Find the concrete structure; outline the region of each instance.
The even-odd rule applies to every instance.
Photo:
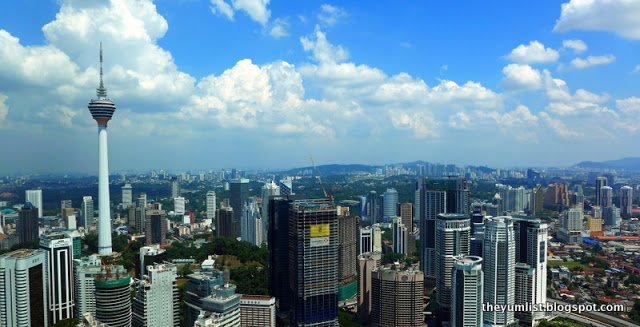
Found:
[[[424,272],[425,280],[435,280],[436,274],[436,219],[437,215],[446,212],[447,202],[447,193],[444,191],[434,191],[428,190],[426,177],[420,177],[416,184],[416,218],[418,219],[420,228],[421,251],[418,251],[423,255],[420,259],[421,269]]]
[[[483,320],[483,311],[482,311],[484,283],[482,267],[482,258],[475,256],[458,256],[454,258],[454,268],[452,281],[451,320],[451,326],[468,327],[473,327],[482,326]]]
[[[108,122],[111,118],[116,108],[114,104],[107,96],[107,91],[103,84],[102,73],[102,46],[100,43],[100,83],[97,92],[97,98],[90,101],[88,108],[93,118],[97,122],[99,135],[99,190],[98,194],[99,206],[98,233],[99,233],[98,246],[99,255],[111,255],[112,251],[111,236],[111,215],[110,206],[108,160],[107,127]]]
[[[378,223],[373,225],[364,227],[359,230],[358,254],[369,252],[382,252],[382,231]]]
[[[145,232],[145,241],[146,245],[157,244],[164,245],[167,243],[166,238],[167,230],[168,232],[167,220],[165,216],[165,212],[162,210],[147,210],[145,214],[146,216],[145,221],[146,225]]]
[[[146,268],[147,274],[136,284],[136,293],[132,302],[132,327],[180,327],[179,309],[180,305],[178,290],[176,283],[177,271],[176,265],[165,263],[151,265]]]
[[[395,217],[392,221],[392,227],[391,231],[392,233],[392,237],[393,249],[395,253],[397,253],[406,255],[408,252],[408,244],[409,232],[406,226],[404,226],[400,217]]]
[[[539,304],[543,304],[547,302],[547,251],[548,226],[539,219],[531,218],[513,218],[515,238],[516,258],[516,294],[515,298],[516,304],[523,304],[528,303]],[[542,319],[547,318],[545,312],[516,312],[515,317],[523,323],[529,323],[533,324]]]
[[[280,187],[274,182],[273,181],[264,184],[262,188],[262,194],[261,192],[262,200],[261,215],[266,222],[265,226],[268,230],[268,222],[269,204],[269,200],[272,196],[276,196],[280,195]],[[267,237],[265,233],[265,242]]]
[[[42,194],[42,190],[38,189],[39,190],[26,190],[25,193],[25,203],[30,202],[33,206],[37,208],[37,217],[35,218],[39,218],[43,217],[43,207]]]
[[[619,200],[621,215],[623,217],[630,217],[632,214],[633,192],[633,188],[629,186],[625,185],[620,190],[620,200]]]
[[[367,218],[365,220],[369,226],[370,225],[380,222],[380,204],[379,197],[376,191],[370,191],[366,199],[366,215],[362,216]]]
[[[372,272],[380,267],[382,262],[382,252],[368,252],[359,255],[358,258],[358,311],[357,309],[359,323],[366,324],[370,323],[372,304]]]
[[[470,251],[470,219],[469,215],[461,214],[438,214],[436,222],[436,243],[435,241],[436,269],[437,301],[439,306],[445,310],[449,309],[451,305],[451,298],[452,274],[454,266],[454,257],[462,255],[468,255]]]
[[[74,318],[75,301],[74,284],[73,263],[74,257],[73,240],[62,233],[49,233],[41,235],[39,247],[47,252],[48,268],[49,292],[48,296],[49,318],[49,323],[53,325],[62,320]]]
[[[0,327],[11,327],[50,326],[48,315],[48,278],[47,255],[46,251],[38,249],[21,249],[0,255]]]
[[[16,225],[19,242],[23,243],[35,240],[38,238],[39,234],[38,209],[29,202],[28,202],[20,209]]]
[[[240,327],[276,327],[276,301],[275,297],[259,295],[242,295],[240,299]]]
[[[241,227],[240,227],[243,211],[243,207],[249,195],[249,180],[243,178],[241,179],[237,179],[230,181],[230,193],[229,204],[233,210],[233,222],[235,235],[233,237],[240,237]]]
[[[83,196],[83,200],[81,206],[81,214],[83,222],[82,226],[85,230],[86,233],[89,229],[94,223],[94,204],[93,200],[91,196]]]
[[[566,244],[572,244],[570,245],[578,244],[582,244],[582,226],[583,214],[582,210],[572,208],[566,211],[561,219],[561,225],[558,234],[559,238]]]
[[[111,327],[127,327],[131,326],[131,298],[130,289],[131,278],[123,266],[104,266],[95,277],[95,304],[96,312],[95,316],[97,320]]]
[[[237,232],[236,234],[235,228],[236,226],[233,221],[234,217],[234,209],[230,207],[222,207],[217,210],[216,229],[215,235],[218,237],[236,238]]]
[[[613,205],[613,188],[609,186],[603,186],[600,190],[600,206],[603,208],[609,207]]]
[[[206,203],[207,217],[208,219],[212,219],[212,222],[214,222],[216,217],[216,214],[215,216],[217,206],[216,199],[216,193],[213,191],[208,191],[206,195]]]
[[[402,220],[402,223],[411,231],[413,228],[413,207],[412,203],[401,203],[400,206],[400,216]]]
[[[357,292],[357,282],[356,278],[357,264],[357,240],[358,222],[356,216],[340,216],[338,219],[338,240],[339,244],[338,255],[338,301],[344,301],[355,296]]]
[[[424,282],[424,276],[422,272],[416,269],[398,270],[387,267],[382,267],[372,272],[372,305],[371,326],[378,327],[415,326],[425,326],[422,308],[422,302]]]
[[[602,176],[600,176],[596,178],[595,183],[595,205],[597,206],[601,206],[602,208],[602,201],[601,203],[602,195],[602,187],[607,186],[608,184],[607,178]]]
[[[516,249],[515,238],[512,218],[508,216],[499,216],[486,219],[485,226],[483,255],[484,277],[484,302],[493,305],[506,305],[515,303],[515,271]],[[514,316],[514,312],[504,311],[497,311],[488,311],[484,312],[484,322],[494,326],[513,326],[516,322]]]
[[[259,246],[265,241],[264,237],[266,225],[260,214],[260,209],[256,197],[249,197],[245,203],[244,203],[240,227],[241,228],[240,235],[241,239],[254,245]]]
[[[215,261],[211,256],[208,259],[202,262],[200,271],[194,273],[187,276],[188,279],[185,285],[184,300],[184,314],[185,326],[193,326],[203,308],[202,305],[202,299],[212,294],[212,293],[216,287],[221,286],[225,283],[225,278],[223,272],[214,269]]]
[[[338,250],[339,242],[337,209],[330,199],[304,199],[291,202],[289,226],[289,272],[290,288],[292,292],[292,324],[296,326],[304,326],[311,325],[326,326],[337,323],[338,305]]]
[[[174,213],[177,215],[184,215],[185,211],[186,213],[185,204],[185,198],[180,196],[174,198]]]
[[[604,226],[609,229],[614,228],[616,228],[620,226],[621,217],[620,213],[620,209],[614,206],[609,206],[611,207],[605,207],[603,210],[602,214],[604,222]]]
[[[398,193],[395,189],[391,188],[385,191],[383,201],[383,221],[388,223],[398,216]]]
[[[75,279],[74,279],[76,307],[75,314],[76,317],[84,317],[87,313],[95,316],[96,310],[95,283],[95,277],[99,274],[102,269],[102,263],[98,256],[94,255],[78,259],[74,259],[74,271]]]
[[[155,264],[159,264],[163,263],[168,260],[168,254],[165,250],[161,248],[159,244],[150,245],[141,247],[139,251],[139,257],[137,262],[136,260],[136,275],[138,279],[142,279],[144,275],[148,274],[146,270],[148,266],[152,266]]]
[[[176,178],[172,178],[171,183],[171,197],[174,198],[180,197],[181,193],[180,181]]]
[[[132,188],[131,184],[127,183],[122,187],[122,208],[126,208],[129,206],[133,204]]]
[[[240,301],[241,295],[235,293],[236,287],[232,284],[223,284],[225,285],[215,287],[212,295],[206,297],[201,299],[202,303],[202,310],[200,315],[194,325],[198,327],[202,326],[241,327],[241,322]]]
[[[591,233],[597,232],[601,232],[603,227],[603,219],[601,218],[597,218],[589,216],[587,218],[587,230]]]

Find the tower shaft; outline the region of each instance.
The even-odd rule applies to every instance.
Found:
[[[112,251],[111,230],[110,198],[109,189],[108,162],[107,131],[107,125],[98,125],[99,137],[99,213],[98,228],[99,238],[98,247],[100,255],[111,255]]]

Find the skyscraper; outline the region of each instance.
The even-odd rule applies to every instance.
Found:
[[[602,208],[604,208],[609,207],[613,205],[613,188],[609,186],[602,186],[600,189],[600,204]]]
[[[366,213],[367,221],[369,225],[374,224],[379,222],[380,213],[379,210],[380,210],[379,197],[376,191],[370,191],[367,197]]]
[[[379,224],[375,224],[373,225],[360,228],[359,231],[358,253],[360,254],[368,252],[382,252],[382,237],[381,233],[382,231]]]
[[[422,302],[424,282],[424,276],[422,272],[416,269],[397,270],[389,267],[381,267],[372,272],[372,311],[371,318],[372,326],[381,327],[410,326],[425,326],[424,321],[424,316],[422,310]]]
[[[358,319],[361,324],[369,324],[372,307],[372,272],[380,267],[382,262],[382,256],[381,252],[366,252],[358,256],[358,303]]]
[[[602,214],[604,222],[604,226],[610,229],[611,228],[618,228],[620,225],[620,220],[621,216],[620,213],[620,209],[614,206],[609,206],[611,207],[605,207],[603,210]]]
[[[483,283],[482,258],[475,256],[458,256],[454,258],[454,268],[452,282],[451,326],[468,327],[473,327],[482,326],[483,320],[483,313],[482,309],[483,299]]]
[[[336,208],[330,199],[307,199],[305,200],[296,200],[291,204],[289,226],[289,254],[290,288],[293,292],[292,299],[292,323],[296,326],[316,325],[321,326],[337,325],[338,301],[338,222]]]
[[[454,257],[462,255],[468,255],[470,250],[470,219],[469,215],[463,214],[450,214],[444,213],[438,215],[436,220],[435,253],[436,258],[435,263],[436,280],[437,290],[437,301],[440,307],[446,310],[450,308],[452,296],[451,298],[452,275],[454,264]]]
[[[531,193],[531,198],[530,202],[531,204],[530,209],[530,213],[535,216],[543,211],[544,200],[544,196],[545,192],[543,185],[537,184],[533,189]]]
[[[131,326],[131,308],[130,285],[131,278],[123,266],[104,266],[95,277],[94,286],[95,284],[95,303],[96,313],[95,318],[99,321],[106,324],[111,327],[127,327]]]
[[[0,255],[0,327],[12,327],[49,326],[48,311],[48,286],[49,282],[47,274],[47,255],[45,251],[38,249],[21,249]]]
[[[29,202],[27,202],[20,210],[17,222],[17,231],[19,242],[22,243],[28,242],[37,239],[39,235],[39,227],[37,213],[38,215],[38,209]]]
[[[566,244],[582,244],[582,226],[583,214],[582,210],[572,208],[564,212],[563,218],[561,216],[561,227],[558,233],[559,238]]]
[[[166,241],[167,227],[167,222],[164,210],[147,210],[145,220],[146,224],[145,233],[145,239],[146,245],[157,244],[163,245],[167,243]]]
[[[176,215],[184,215],[185,211],[186,213],[185,204],[185,198],[180,196],[175,198],[174,199],[174,211]]]
[[[268,217],[269,207],[268,209],[269,204],[269,200],[271,196],[275,196],[280,195],[280,188],[277,184],[272,181],[264,184],[262,188],[262,207],[261,211],[262,217]]]
[[[76,307],[75,316],[79,318],[89,313],[95,316],[96,312],[95,278],[99,274],[102,269],[102,265],[101,261],[97,255],[93,255],[74,260],[74,273],[75,277],[74,282]]]
[[[202,303],[202,312],[196,321],[194,326],[199,327],[217,326],[240,327],[241,325],[240,308],[240,294],[236,294],[236,285],[225,283],[224,285],[215,287],[212,294],[206,297],[201,299]]]
[[[37,189],[39,190],[26,190],[25,193],[25,203],[30,202],[33,206],[37,208],[37,218],[43,217],[43,211],[42,190]]]
[[[74,258],[73,253],[73,244],[72,239],[61,233],[49,233],[41,235],[40,242],[40,248],[46,251],[48,263],[49,296],[48,307],[49,323],[53,325],[62,320],[74,318],[75,300],[74,285],[73,262]]]
[[[147,273],[136,285],[136,292],[132,302],[132,327],[145,327],[149,326],[160,327],[176,327],[180,326],[179,308],[180,306],[178,290],[176,282],[177,272],[177,266],[167,263],[148,266]]]
[[[122,206],[123,208],[127,208],[128,206],[132,205],[132,186],[128,183],[126,183],[122,188]]]
[[[147,274],[147,267],[155,264],[159,264],[163,263],[168,260],[168,254],[165,249],[162,249],[159,244],[150,245],[141,247],[139,251],[139,257],[136,263],[136,274],[137,278],[142,279],[142,276]]]
[[[229,203],[233,211],[233,223],[235,227],[234,231],[237,234],[233,237],[239,237],[241,229],[240,224],[242,216],[244,203],[245,203],[249,194],[249,180],[244,178],[240,179],[235,179],[230,182],[230,199]]]
[[[547,286],[547,260],[546,256],[547,250],[548,225],[539,219],[531,218],[513,218],[516,249],[516,262],[522,264],[519,269],[516,263],[516,275],[519,280],[516,281],[516,304],[524,304],[528,303],[537,304],[542,304],[546,303]],[[521,322],[532,322],[545,318],[545,312],[516,312],[515,315]],[[527,269],[532,269],[535,271],[531,272]],[[531,283],[527,280],[532,278]]]
[[[185,326],[193,326],[203,308],[202,303],[202,299],[212,294],[215,288],[221,286],[225,283],[223,272],[214,269],[214,261],[211,257],[202,263],[200,271],[194,273],[187,276],[188,279],[185,285],[184,300],[184,310]]]
[[[485,227],[483,256],[484,264],[484,302],[494,305],[508,305],[515,303],[515,267],[516,251],[513,224],[511,217],[505,216],[486,218]],[[484,312],[484,322],[494,326],[513,326],[516,322],[513,311],[490,311]]]
[[[409,231],[413,231],[413,207],[412,203],[404,203],[400,204],[400,216],[402,220],[402,223],[406,226]]]
[[[409,233],[407,228],[402,222],[401,218],[395,216],[392,223],[392,236],[393,248],[395,253],[404,254],[406,255],[408,252],[408,241]]]
[[[100,83],[97,92],[97,99],[92,99],[88,106],[90,112],[93,118],[98,123],[99,141],[99,191],[98,195],[99,201],[99,211],[98,230],[99,234],[98,249],[100,255],[109,255],[112,253],[111,234],[111,223],[108,168],[107,129],[108,122],[111,118],[116,108],[114,104],[107,96],[107,91],[103,84],[102,75],[102,46],[100,43]]]
[[[602,192],[601,191],[602,187],[607,186],[607,178],[602,176],[600,176],[596,178],[595,183],[595,205],[603,207],[602,203],[601,202],[602,196]]]
[[[265,231],[265,227],[260,212],[260,208],[255,197],[249,197],[244,204],[240,227],[241,228],[240,235],[241,239],[254,245],[259,246],[263,243],[264,239],[263,238]]]
[[[339,243],[338,258],[338,301],[344,301],[356,295],[357,289],[356,273],[357,259],[357,236],[358,226],[356,216],[349,216],[338,216],[338,239]]]
[[[269,199],[268,250],[269,295],[274,296],[277,300],[278,311],[281,318],[288,316],[291,306],[291,295],[289,287],[289,227],[290,205],[293,201],[285,196],[275,196]]]
[[[93,200],[91,196],[83,196],[83,199],[81,207],[81,213],[83,220],[83,224],[82,224],[85,230],[86,233],[93,224],[94,222],[94,205]]]
[[[417,213],[420,226],[421,253],[422,257],[420,261],[421,265],[421,269],[424,273],[425,279],[431,282],[435,279],[436,273],[436,219],[437,215],[446,212],[447,194],[445,191],[429,191],[425,178],[420,178],[416,185],[416,209],[420,209]]]
[[[621,215],[624,217],[630,217],[632,214],[633,192],[633,188],[627,185],[624,186],[620,188],[620,207]]]
[[[222,207],[217,210],[216,227],[216,236],[218,237],[235,238],[237,234],[235,230],[236,226],[233,221],[234,209],[229,207]]]
[[[206,195],[206,203],[207,217],[208,219],[212,219],[212,223],[216,222],[215,221],[216,216],[215,216],[217,204],[216,201],[216,195],[215,191],[208,191]]]
[[[173,177],[171,181],[171,196],[172,198],[176,198],[180,196],[181,195],[181,191],[180,182],[177,178]]]
[[[383,206],[384,210],[383,215],[383,222],[391,222],[395,218],[396,218],[398,214],[397,209],[398,211],[398,193],[395,189],[391,188],[385,191],[383,201]]]

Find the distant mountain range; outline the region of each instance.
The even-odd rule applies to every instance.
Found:
[[[600,162],[588,161],[584,161],[577,164],[574,166],[579,168],[588,169],[620,169],[632,171],[640,171],[640,157],[628,157],[623,159],[604,161]]]

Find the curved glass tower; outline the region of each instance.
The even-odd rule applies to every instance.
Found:
[[[88,108],[93,118],[98,123],[99,141],[99,214],[98,225],[99,239],[98,246],[100,255],[109,255],[112,253],[111,232],[110,198],[109,193],[108,166],[107,131],[107,124],[116,109],[114,104],[107,96],[107,92],[104,86],[102,76],[102,46],[100,43],[100,83],[97,89],[97,99],[92,99],[88,105]]]

